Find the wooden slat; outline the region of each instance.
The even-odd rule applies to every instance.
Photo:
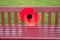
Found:
[[[8,25],[11,26],[11,12],[8,12]]]
[[[1,23],[1,12],[0,14],[0,25]]]
[[[59,16],[58,12],[56,12],[55,17],[55,24],[57,27],[58,23],[58,16]]]
[[[59,13],[57,11],[55,14],[55,30],[57,30],[58,24],[58,19]]]
[[[55,14],[55,29],[54,27],[55,36],[56,38],[56,36],[57,32],[56,34],[58,25],[58,19],[59,13],[57,11]]]
[[[16,34],[18,37],[18,12],[14,12],[15,24],[16,30]]]
[[[41,21],[43,28],[44,26],[44,12],[42,12],[42,16],[41,20],[42,22]]]
[[[1,22],[3,29],[3,35],[5,35],[5,23],[4,12],[1,12]]]
[[[10,31],[10,36],[12,32],[11,31],[11,12],[8,12],[8,25],[10,28],[9,27]]]
[[[50,33],[49,35],[51,28],[50,30],[51,24],[51,12],[48,12],[48,33],[49,31],[48,35],[50,36]]]
[[[1,12],[1,22],[3,26],[5,23],[4,16],[4,12]]]
[[[19,25],[18,24],[18,12],[15,12],[14,14],[15,22],[15,26]]]
[[[41,29],[42,33],[40,34],[44,34],[44,31],[43,33],[44,29],[44,19],[45,21],[44,15],[45,17],[44,12],[42,12],[41,22],[42,24],[42,31]]]
[[[50,28],[51,24],[51,12],[48,12],[48,25]]]
[[[47,6],[46,7],[34,7],[34,6],[30,6],[30,7],[34,8],[35,11],[37,12],[52,12],[53,11],[53,12],[60,12],[60,6],[54,7],[52,5],[51,7],[47,7]],[[23,8],[25,8],[26,6],[23,7],[0,7],[0,12],[20,12]],[[27,6],[28,7],[28,6]]]

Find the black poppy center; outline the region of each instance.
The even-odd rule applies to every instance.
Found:
[[[30,15],[29,13],[27,16],[28,19],[31,19],[32,17],[31,13]]]

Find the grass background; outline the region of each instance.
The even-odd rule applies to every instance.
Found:
[[[0,6],[60,6],[60,0],[0,0]],[[45,24],[49,23],[48,22],[48,13],[45,13]],[[52,22],[51,20],[52,24],[53,25],[54,25],[55,17],[55,13],[52,13]],[[14,13],[11,13],[11,18],[12,22],[11,20],[12,24],[14,24]],[[6,12],[5,14],[5,24],[9,23],[8,22],[8,17]],[[21,22],[18,17],[18,24],[21,24]],[[0,25],[1,23],[1,12],[0,14]],[[59,22],[60,19],[60,12],[59,15],[59,20],[58,20],[60,25],[60,21]],[[40,15],[41,17],[41,13],[39,13]],[[38,24],[41,24],[41,20],[40,23]],[[19,13],[18,14],[19,16]]]
[[[60,0],[0,0],[0,6],[60,6]]]

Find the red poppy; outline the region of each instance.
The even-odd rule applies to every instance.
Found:
[[[22,22],[26,22],[28,26],[32,26],[36,25],[39,21],[40,20],[40,16],[36,13],[35,13],[33,8],[24,8],[20,13],[20,18]]]

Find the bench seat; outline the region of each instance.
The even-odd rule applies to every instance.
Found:
[[[22,27],[21,25],[15,26],[16,25],[11,25],[11,27],[8,26],[10,25],[4,25],[6,26],[0,25],[0,38],[3,39],[1,38],[8,39],[10,38],[15,39],[60,39],[60,26],[57,26],[55,29],[55,27],[51,25],[51,27],[47,27],[45,24],[44,27],[39,26],[32,28],[30,28],[27,26]]]

